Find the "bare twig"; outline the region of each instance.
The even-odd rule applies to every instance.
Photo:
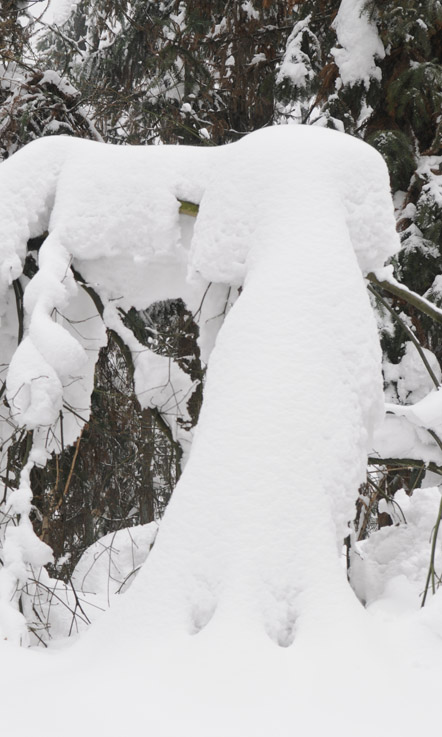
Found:
[[[421,607],[424,607],[427,597],[429,588],[431,582],[432,593],[435,594],[436,590],[436,583],[435,581],[436,577],[435,564],[436,546],[440,525],[442,518],[442,497],[441,499],[438,514],[432,533],[432,544],[431,549],[430,562],[425,587]]]

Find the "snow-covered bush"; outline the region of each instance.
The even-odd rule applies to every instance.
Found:
[[[427,587],[438,588],[442,571],[442,539],[435,528],[441,504],[441,493],[439,487],[416,489],[411,497],[402,489],[395,494],[394,505],[390,502],[383,502],[382,508],[387,510],[394,520],[394,524],[373,532],[368,539],[358,544],[358,548],[352,568],[352,581],[357,594],[364,603],[369,606],[378,600],[399,597],[398,612],[406,599],[408,605],[417,609],[421,604]],[[431,542],[435,535],[434,559],[432,564],[434,568],[434,582],[428,579],[431,562]]]
[[[191,730],[197,735],[268,735],[274,731],[276,712],[282,720],[281,736],[308,724],[308,735],[322,734],[331,714],[336,734],[348,709],[361,737],[372,735],[379,716],[367,707],[367,689],[374,681],[389,734],[410,735],[410,730],[391,731],[391,686],[398,682],[403,694],[416,696],[416,685],[409,659],[390,664],[383,656],[386,640],[350,590],[340,553],[372,446],[373,431],[383,416],[381,356],[376,323],[363,278],[389,279],[382,265],[398,246],[386,167],[375,150],[338,132],[290,126],[262,131],[223,149],[149,148],[132,149],[62,138],[34,143],[0,166],[1,304],[5,356],[4,427],[23,435],[24,452],[19,483],[4,488],[0,589],[0,623],[2,639],[27,642],[31,606],[44,613],[42,624],[63,635],[84,624],[96,596],[104,595],[101,574],[91,597],[87,579],[104,560],[95,546],[80,563],[75,576],[79,588],[60,585],[60,594],[43,569],[52,552],[32,531],[31,479],[61,443],[77,442],[88,413],[94,360],[108,326],[131,354],[140,404],[155,408],[170,404],[169,430],[187,451],[190,441],[182,421],[189,376],[139,341],[122,318],[132,305],[144,310],[154,300],[181,298],[200,322],[200,346],[208,365],[203,407],[186,465],[163,520],[155,546],[124,597],[112,595],[114,606],[75,646],[43,661],[38,653],[19,653],[28,707],[20,716],[20,725],[54,734],[66,712],[61,695],[69,691],[86,711],[88,730],[119,734],[128,726],[135,732],[148,716],[158,735],[184,737]],[[8,670],[0,685],[9,703],[1,725],[14,735],[16,709],[24,694],[11,676],[9,643],[1,643]],[[34,716],[50,683],[55,722],[41,725]],[[43,235],[36,272],[24,274],[29,239]],[[432,706],[438,681],[425,678],[418,692],[423,704]],[[433,392],[408,409],[419,423],[419,404],[437,409],[439,393]],[[97,709],[97,699],[114,692],[119,687],[110,711]],[[182,200],[199,209],[195,224],[180,212]],[[87,332],[75,333],[73,314],[91,324]],[[116,586],[123,587],[128,574],[122,570]],[[322,710],[312,708],[319,688]]]
[[[115,597],[127,590],[135,579],[141,566],[146,560],[154,542],[159,526],[154,523],[122,529],[104,536],[86,550],[78,562],[68,583],[56,578],[51,578],[44,567],[32,568],[21,598],[28,624],[31,644],[47,643],[81,633],[104,612],[108,609]]]
[[[159,300],[180,298],[199,320],[201,354],[206,361],[234,294],[241,288],[241,298],[228,317],[212,354],[203,413],[192,458],[177,491],[169,517],[151,574],[171,581],[154,596],[149,615],[190,620],[189,627],[199,629],[211,618],[224,571],[231,569],[231,558],[250,548],[244,518],[264,534],[268,492],[275,499],[274,537],[282,542],[238,577],[243,591],[262,610],[267,631],[279,644],[289,644],[293,635],[293,609],[299,587],[321,590],[324,577],[346,589],[337,558],[329,554],[345,537],[358,485],[363,479],[372,430],[382,412],[380,366],[376,328],[361,275],[376,270],[398,248],[386,170],[381,158],[366,145],[332,131],[288,126],[259,132],[236,144],[217,149],[177,147],[123,148],[59,136],[34,142],[4,163],[0,169],[2,249],[1,290],[5,353],[9,364],[5,390],[8,412],[4,423],[27,430],[29,446],[17,489],[6,488],[3,565],[0,577],[4,599],[17,605],[28,577],[27,568],[43,566],[52,557],[48,546],[34,536],[28,517],[32,509],[30,477],[59,446],[77,441],[88,413],[98,348],[105,342],[105,327],[113,331],[132,356],[136,394],[142,407],[161,408],[175,439],[188,451],[186,402],[193,383],[177,364],[141,343],[122,319],[131,307],[142,309]],[[302,543],[313,517],[324,520],[320,546],[306,558]],[[49,232],[37,250],[38,269],[29,280],[22,276],[28,255],[26,243]],[[292,457],[281,438],[291,437],[304,457],[304,476],[295,478]],[[200,205],[197,220],[179,213],[181,201]],[[7,638],[25,637],[24,630],[3,625]],[[14,310],[16,284],[23,290],[22,311]],[[300,548],[284,547],[287,539],[299,539]],[[282,608],[277,604],[280,588],[287,589]],[[230,437],[242,437],[233,454]],[[176,561],[164,571],[163,555]],[[262,422],[268,430],[257,438],[256,429]],[[20,323],[18,348],[12,341]],[[173,599],[166,607],[160,591]],[[190,533],[196,514],[198,534]],[[259,567],[265,588],[255,579]],[[331,567],[326,575],[322,567],[327,559]],[[209,552],[208,542],[220,539]]]
[[[108,604],[111,596],[122,593],[129,587],[136,576],[139,569],[145,561],[154,542],[158,531],[158,524],[154,522],[145,525],[122,529],[104,536],[86,550],[77,564],[71,578],[72,584],[78,592],[96,594]]]

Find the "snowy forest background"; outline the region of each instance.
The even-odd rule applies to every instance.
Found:
[[[60,134],[125,146],[173,144],[212,147],[241,140],[246,134],[268,126],[304,125],[331,128],[361,139],[381,153],[388,167],[401,248],[385,271],[367,274],[367,284],[382,346],[385,400],[388,414],[374,444],[345,541],[347,576],[362,604],[373,605],[388,592],[398,605],[416,610],[437,598],[442,572],[442,537],[438,537],[442,506],[439,483],[442,472],[442,406],[440,400],[442,348],[442,4],[437,0],[353,0],[213,2],[70,0],[49,3],[4,1],[0,21],[0,156],[6,161],[31,141]],[[201,308],[191,313],[182,300],[160,299],[147,309],[132,303],[107,320],[95,369],[90,407],[65,403],[54,426],[45,429],[51,450],[48,462],[28,464],[35,431],[21,421],[7,397],[7,340],[20,344],[27,330],[24,297],[26,286],[39,269],[39,253],[46,236],[29,239],[22,273],[10,283],[6,333],[0,364],[0,386],[2,430],[0,472],[0,547],[21,516],[10,502],[28,467],[33,498],[30,516],[35,535],[53,551],[53,559],[44,567],[32,563],[16,577],[12,604],[25,620],[31,645],[44,645],[81,631],[129,587],[155,541],[157,529],[187,457],[202,403],[206,365],[198,340]],[[151,402],[141,402],[134,385],[134,353],[145,347],[162,357],[161,393],[152,391]],[[103,316],[104,307],[90,279],[72,269],[75,280]],[[219,327],[239,293],[234,287],[218,298],[219,312],[211,314]],[[4,631],[20,634],[16,639],[26,641],[0,605]],[[180,213],[194,220],[199,211],[193,202],[182,201]],[[11,567],[7,544],[0,556],[3,568]],[[177,394],[173,367],[179,367],[181,387]],[[0,593],[10,598],[10,589],[4,583]],[[74,331],[84,329],[71,318]]]

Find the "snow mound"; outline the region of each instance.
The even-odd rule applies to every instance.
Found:
[[[404,354],[399,362],[395,364],[384,361],[384,378],[387,384],[386,397],[394,401],[398,400],[403,404],[412,404],[420,401],[434,389],[434,384],[414,344],[410,341],[406,341]],[[425,348],[421,348],[436,378],[440,382],[442,377],[439,363],[433,352]],[[396,391],[392,388],[391,383],[395,384]]]
[[[85,551],[76,566],[71,577],[74,588],[78,591],[84,593],[94,593],[109,603],[109,597],[116,594],[123,593],[131,584],[137,574],[138,570],[147,558],[158,531],[158,526],[156,522],[123,529],[106,535],[102,537]]]
[[[358,550],[359,555],[355,557],[352,580],[358,595],[368,606],[384,596],[392,596],[395,586],[397,591],[408,589],[415,609],[420,607],[430,563],[431,541],[434,526],[437,520],[441,499],[441,493],[439,487],[416,489],[411,497],[403,490],[398,491],[394,498],[395,502],[392,508],[395,520],[399,520],[397,524],[383,528],[371,534],[368,539],[359,544]],[[442,570],[442,539],[437,539],[435,562],[436,571]],[[391,515],[390,505],[388,510]]]

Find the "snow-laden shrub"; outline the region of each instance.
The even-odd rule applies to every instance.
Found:
[[[111,606],[113,599],[127,590],[135,579],[140,568],[147,558],[154,542],[158,529],[157,523],[153,523],[125,528],[102,537],[85,551],[76,566],[69,583],[50,577],[45,568],[32,569],[36,578],[30,578],[26,586],[26,596],[22,597],[28,610],[26,614],[32,636],[31,643],[43,643],[77,634],[83,631],[105,611]]]
[[[411,607],[417,608],[421,605],[426,586],[431,559],[432,543],[441,502],[441,492],[439,487],[417,488],[410,497],[402,488],[395,494],[394,504],[383,501],[380,505],[381,511],[388,511],[394,522],[393,526],[386,526],[372,533],[369,538],[359,543],[352,565],[352,583],[359,598],[368,606],[383,598],[396,600],[398,604],[406,600]],[[434,567],[436,574],[436,587],[439,587],[439,577],[442,573],[442,536],[437,536],[435,547]]]

